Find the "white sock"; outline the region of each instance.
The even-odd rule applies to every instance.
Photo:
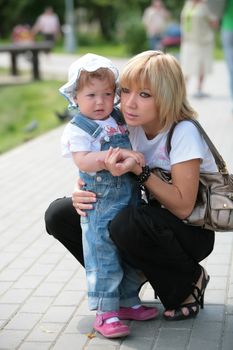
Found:
[[[118,322],[119,320],[119,318],[117,317],[112,317],[108,319],[105,321],[108,325],[109,324],[114,322]]]
[[[108,325],[109,324],[115,322],[116,322],[120,321],[118,317],[112,317],[108,319],[105,321]],[[105,312],[98,310],[97,314],[100,315],[105,313]]]
[[[142,305],[139,304],[132,306],[133,309],[137,309],[141,307],[141,306]]]

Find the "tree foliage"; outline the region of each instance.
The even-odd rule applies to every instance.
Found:
[[[77,11],[81,8],[85,8],[88,14],[89,21],[98,20],[101,31],[102,37],[107,40],[110,41],[114,40],[117,28],[121,25],[122,18],[131,19],[136,13],[139,17],[145,8],[150,4],[151,0],[101,0],[73,0],[75,11]],[[9,37],[13,27],[18,24],[26,24],[33,25],[38,15],[42,13],[45,7],[48,6],[48,0],[0,0],[0,38]],[[50,0],[49,5],[53,7],[55,11],[58,15],[62,24],[65,22],[65,0]],[[178,18],[182,5],[183,7],[184,0],[164,0],[164,2],[171,12],[174,17]]]

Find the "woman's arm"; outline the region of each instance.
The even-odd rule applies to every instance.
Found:
[[[153,174],[149,177],[145,184],[146,187],[162,205],[170,211],[180,219],[184,219],[190,215],[194,207],[196,200],[198,189],[199,183],[200,163],[200,159],[195,159],[183,162],[173,165],[171,170],[172,184],[167,184],[157,176]]]
[[[148,179],[144,184],[145,186],[161,204],[175,215],[181,219],[184,219],[190,215],[194,207],[197,195],[199,183],[200,163],[200,159],[194,159],[173,165],[171,171],[172,183],[170,184],[166,183],[154,174],[151,174]],[[124,162],[119,162],[119,153],[113,150],[112,152],[107,154],[105,162],[107,169],[113,173],[119,176],[126,172],[130,171],[138,176],[142,171],[142,167],[135,163],[130,162],[127,160]]]

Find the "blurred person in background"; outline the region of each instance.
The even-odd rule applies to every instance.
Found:
[[[208,95],[203,92],[203,86],[204,80],[207,74],[211,73],[213,64],[213,55],[215,31],[218,27],[218,18],[210,10],[205,0],[187,0],[181,12],[181,36],[180,57],[180,61],[186,81],[186,83],[191,76],[197,77],[197,91],[194,96],[197,98],[207,97]]]
[[[57,14],[56,14],[51,6],[47,6],[44,11],[37,19],[32,29],[33,36],[34,35],[38,34],[42,34],[44,40],[46,41],[50,41],[54,43],[57,40],[61,33],[61,28],[59,18]]]
[[[162,0],[152,0],[151,5],[145,9],[142,19],[147,35],[148,39],[148,43],[149,49],[156,50],[161,50],[162,48],[162,40],[169,21],[170,19],[170,14],[168,10],[166,8]]]
[[[230,90],[232,102],[231,101],[232,105],[231,109],[233,114],[233,0],[227,0],[225,6],[223,16],[221,22],[221,37],[224,54],[225,60],[227,65],[229,76]]]

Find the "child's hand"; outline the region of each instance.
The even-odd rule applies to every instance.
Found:
[[[105,160],[106,169],[111,172],[112,176],[120,176],[128,172],[134,172],[136,166],[141,168],[142,167],[138,164],[145,164],[143,155],[141,153],[124,149],[116,148],[110,148],[106,155]]]
[[[125,159],[130,157],[133,158],[136,162],[138,164],[142,167],[146,166],[145,165],[145,161],[144,156],[142,153],[132,150],[124,149],[119,149],[121,150],[121,154],[124,160]]]

